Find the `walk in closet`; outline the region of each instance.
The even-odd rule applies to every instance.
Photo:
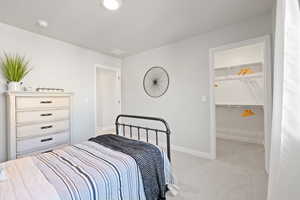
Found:
[[[253,143],[263,144],[264,140],[264,109],[265,79],[264,56],[264,44],[262,43],[255,44],[217,52],[214,56],[215,62],[214,70],[215,78],[214,87],[215,93],[216,115],[216,130],[218,138],[234,140]]]
[[[212,144],[215,157],[218,159],[218,155],[235,154],[236,159],[241,163],[247,163],[247,159],[264,154],[261,161],[264,162],[266,171],[268,173],[269,165],[271,126],[272,95],[271,67],[270,44],[270,36],[265,36],[231,44],[221,46],[210,50],[212,86],[212,119]]]

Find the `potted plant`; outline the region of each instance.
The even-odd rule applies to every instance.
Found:
[[[4,56],[1,60],[2,73],[7,80],[8,82],[8,90],[11,91],[20,91],[21,89],[21,80],[32,70],[28,68],[29,62],[29,61],[24,58],[26,57],[22,57],[17,54],[13,55],[11,55],[4,53]]]

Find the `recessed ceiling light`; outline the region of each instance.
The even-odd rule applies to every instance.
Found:
[[[121,7],[122,3],[122,0],[102,0],[102,3],[105,8],[109,10],[117,10]]]
[[[38,20],[37,23],[38,26],[42,28],[47,28],[48,26],[48,22],[44,20]]]

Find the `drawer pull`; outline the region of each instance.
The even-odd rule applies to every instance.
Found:
[[[46,129],[53,128],[53,126],[51,125],[49,126],[44,126],[40,128],[42,129]]]
[[[43,117],[44,116],[52,116],[54,114],[50,113],[45,113],[47,114],[43,114],[39,115]]]
[[[42,101],[39,103],[44,104],[51,104],[53,102],[51,101]]]
[[[41,142],[45,142],[52,141],[54,139],[52,138],[48,138],[46,139],[42,139]]]

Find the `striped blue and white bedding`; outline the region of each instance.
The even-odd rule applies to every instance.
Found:
[[[141,173],[138,166],[133,158],[121,152],[115,151],[93,142],[84,142],[84,143],[72,146],[70,146],[51,152],[32,157],[35,164],[45,177],[50,184],[53,185],[57,192],[59,197],[63,200],[146,200]],[[164,159],[164,171],[167,184],[173,184],[173,181],[170,164],[165,153],[162,150],[162,155]]]

